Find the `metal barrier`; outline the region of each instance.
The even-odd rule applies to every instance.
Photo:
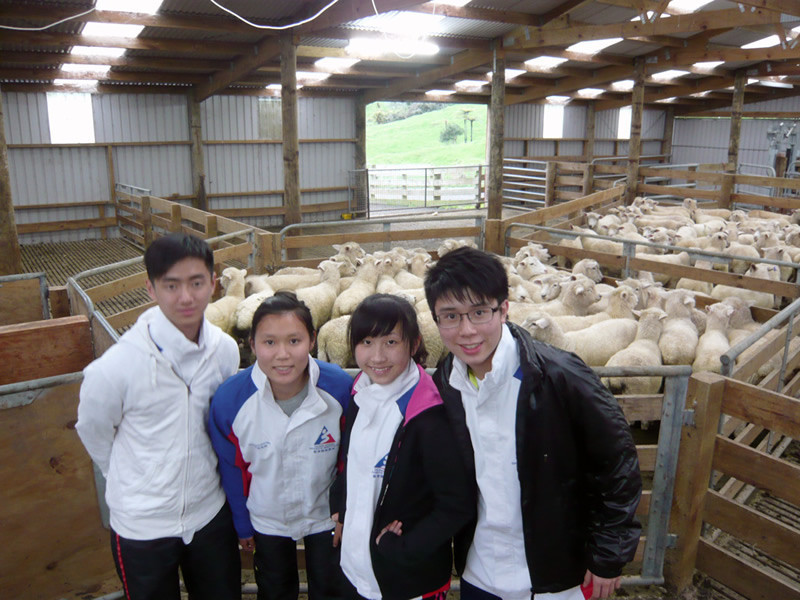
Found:
[[[776,177],[776,172],[773,166],[767,165],[762,165],[750,163],[738,163],[736,171],[737,174],[744,174],[744,169],[759,170],[766,171],[766,175],[770,177]],[[736,184],[735,189],[736,192],[741,192],[743,188],[752,188],[751,191],[756,190],[768,190],[767,195],[775,197],[778,193],[776,188],[769,186],[760,186],[748,184],[749,185]]]
[[[544,205],[546,192],[546,179],[547,161],[521,159],[517,158],[503,158],[503,202],[519,202],[525,204]],[[509,190],[506,184],[513,184],[513,189]]]

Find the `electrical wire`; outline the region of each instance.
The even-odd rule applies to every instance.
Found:
[[[0,25],[0,29],[4,29],[18,31],[42,31],[53,27],[71,20],[79,18],[95,11],[94,6],[93,8],[72,16],[67,17],[47,25],[39,27],[23,27]]]
[[[233,11],[223,6],[215,0],[209,0],[213,5],[226,12],[241,21],[250,26],[258,29],[273,30],[284,30],[289,29],[311,22],[322,14],[334,5],[340,1],[338,0],[332,0],[315,14],[312,16],[298,22],[291,24],[279,26],[261,25],[254,23],[250,21]]]

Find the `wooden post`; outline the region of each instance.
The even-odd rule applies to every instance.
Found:
[[[502,219],[503,154],[504,130],[505,78],[505,58],[502,52],[495,49],[493,57],[493,72],[491,84],[491,94],[489,116],[490,139],[489,154],[489,168],[487,190],[487,219]]]
[[[718,204],[720,208],[730,209],[731,205],[731,196],[734,186],[735,175],[732,173],[724,173],[722,176],[719,199]]]
[[[583,152],[586,162],[591,162],[594,157],[595,131],[595,108],[594,103],[590,102],[587,106],[585,134],[586,138]]]
[[[201,210],[208,211],[208,201],[205,188],[205,171],[200,104],[195,98],[193,94],[189,93],[187,97],[189,105],[191,149],[191,154],[192,176],[194,195],[192,202],[193,207]]]
[[[150,196],[142,196],[141,199],[142,224],[144,244],[145,249],[149,247],[153,240],[152,219],[150,203]]]
[[[672,150],[672,141],[674,130],[674,107],[668,106],[665,112],[665,117],[664,136],[661,143],[661,154],[665,155],[669,155],[664,161],[668,163],[672,162],[671,158]]]
[[[174,233],[181,232],[182,226],[182,216],[181,205],[178,203],[173,203],[170,208],[170,231]]]
[[[294,224],[302,222],[300,206],[299,159],[298,116],[298,107],[296,83],[297,48],[292,33],[283,33],[281,37],[281,75],[282,93],[281,91],[284,180],[284,206],[285,210],[284,225]]]
[[[707,491],[712,468],[712,462],[718,423],[726,380],[720,376],[709,372],[699,372],[690,377],[687,398],[687,409],[694,409],[694,426],[684,426],[681,437],[680,449],[670,522],[671,530],[677,534],[677,547],[666,552],[665,575],[668,586],[679,593],[691,585],[703,520],[702,515],[704,499]]]
[[[21,255],[18,238],[11,190],[8,151],[5,135],[3,102],[2,101],[2,90],[0,90],[0,275],[7,275],[20,273],[22,269]]]
[[[629,149],[627,179],[626,204],[630,204],[636,195],[639,165],[641,153],[641,136],[644,94],[644,60],[638,57],[634,62],[634,86],[632,90],[632,103],[631,126],[629,142]]]
[[[217,215],[208,214],[205,218],[205,239],[216,237],[218,234],[217,219]]]
[[[778,152],[776,155],[774,169],[775,169],[776,177],[781,178],[785,177],[786,170],[787,164],[787,157],[785,152]],[[778,189],[778,195],[781,195],[781,191]]]
[[[106,146],[106,156],[108,173],[109,187],[109,194],[110,204],[114,206],[115,200],[115,188],[116,184],[114,172],[113,146],[110,144]],[[105,207],[100,205],[98,213],[100,219],[105,218]],[[108,227],[102,227],[102,239],[107,239],[108,235]]]
[[[545,199],[544,203],[545,207],[549,207],[554,203],[555,197],[555,188],[557,169],[557,164],[553,161],[548,161],[546,164],[545,187]]]
[[[738,70],[735,75],[733,99],[732,104],[730,124],[730,135],[727,162],[727,171],[735,173],[737,171],[741,128],[741,122],[744,100],[744,89],[746,81],[746,75],[744,70]]]
[[[367,182],[368,175],[367,168],[366,145],[366,104],[362,93],[355,99],[355,167],[357,174],[354,193],[355,201],[355,206],[350,209],[356,213],[366,211],[368,199],[367,192],[368,187]]]
[[[504,236],[505,230],[503,221],[498,219],[486,219],[484,232],[485,236],[485,250],[500,255],[505,255],[505,250]]]
[[[583,174],[582,193],[587,196],[593,192],[594,180],[594,169],[595,165],[591,163],[586,163],[583,167]]]

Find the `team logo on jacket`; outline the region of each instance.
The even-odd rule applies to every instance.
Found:
[[[313,450],[315,453],[332,451],[337,448],[338,444],[334,437],[324,425],[316,441],[313,446]]]
[[[388,453],[379,460],[373,469],[372,474],[374,478],[384,478],[385,469],[388,458]]]

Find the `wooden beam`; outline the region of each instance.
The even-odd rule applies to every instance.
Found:
[[[205,170],[202,129],[201,112],[200,104],[192,94],[188,94],[187,99],[189,111],[189,121],[191,141],[191,160],[193,191],[193,196],[192,205],[196,208],[201,210],[208,211],[208,203],[206,195],[205,182]]]
[[[641,153],[641,134],[643,114],[644,88],[644,60],[638,57],[634,63],[634,86],[632,90],[631,109],[631,120],[627,176],[626,204],[631,204],[636,194],[636,190],[639,176],[638,172]]]
[[[199,103],[215,93],[224,89],[244,76],[280,55],[281,49],[280,43],[276,37],[267,37],[258,43],[253,49],[251,53],[240,56],[229,69],[216,72],[207,83],[199,84],[195,91],[195,98]]]
[[[744,99],[744,89],[746,81],[746,76],[744,70],[739,70],[736,74],[734,84],[734,89],[731,113],[729,140],[729,145],[727,158],[728,172],[734,172],[737,170],[741,129],[741,122]]]
[[[739,0],[739,4],[760,8],[762,8],[780,13],[785,13],[800,17],[800,0]]]
[[[671,158],[672,150],[672,140],[674,132],[674,107],[668,106],[665,111],[665,116],[664,135],[661,144],[660,153],[663,155],[667,155]],[[667,162],[672,162],[668,157]]]
[[[584,146],[583,153],[587,162],[591,162],[594,157],[595,133],[596,112],[594,103],[588,103],[586,110],[585,135],[586,139]]]
[[[504,55],[495,49],[493,59],[493,71],[491,89],[491,100],[489,112],[489,133],[490,137],[489,150],[489,171],[486,189],[487,201],[487,219],[502,219],[503,153],[504,122],[505,64]]]
[[[492,54],[487,51],[481,51],[470,49],[455,56],[451,64],[424,71],[417,75],[399,80],[390,84],[383,88],[368,91],[365,95],[365,102],[368,104],[382,99],[393,98],[405,92],[418,88],[423,88],[440,79],[489,63],[492,59]]]
[[[452,6],[436,2],[427,2],[414,6],[404,9],[410,12],[419,12],[425,14],[432,14],[458,18],[500,23],[534,26],[541,25],[542,18],[538,15],[504,10],[477,8],[462,6]]]
[[[281,77],[282,90],[281,95],[284,181],[284,206],[286,210],[284,221],[284,225],[294,224],[302,221],[300,206],[299,160],[298,111],[296,84],[296,47],[291,33],[285,33],[280,35]]]
[[[673,97],[677,97],[689,94],[712,90],[717,90],[731,86],[734,82],[733,78],[727,77],[710,77],[688,81],[685,85],[675,87],[665,86],[657,92],[652,91],[644,93],[644,103],[651,103]],[[623,100],[603,100],[597,102],[596,110],[606,110],[616,108],[629,104]]]
[[[603,25],[585,25],[577,27],[567,23],[560,27],[548,28],[529,28],[525,36],[506,36],[503,41],[505,49],[529,49],[551,45],[568,45],[582,41],[620,37],[627,38],[640,36],[669,35],[684,33],[706,32],[721,28],[738,27],[780,23],[780,13],[757,8],[752,11],[743,12],[736,9],[730,9],[714,11],[705,11],[659,19],[652,23],[643,23],[636,21]]]
[[[0,275],[19,274],[22,270],[21,256],[15,218],[10,178],[8,150],[5,134],[4,115],[2,96],[2,89],[0,89]]]
[[[43,52],[1,52],[0,57],[0,64],[7,65],[33,65],[56,66],[64,64],[108,65],[165,71],[189,72],[193,71],[208,72],[225,68],[230,64],[226,61],[207,59],[129,56],[112,57],[97,55],[87,55],[67,53]]]

